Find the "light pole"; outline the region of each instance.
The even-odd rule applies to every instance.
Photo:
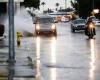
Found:
[[[8,2],[8,8],[9,22],[9,55],[8,62],[12,64],[14,64],[15,60],[15,41],[14,37],[15,39],[14,32],[15,34],[14,29],[14,3],[17,2],[23,2],[25,0],[3,0],[1,1]]]
[[[8,8],[9,22],[9,55],[8,62],[10,63],[14,63],[15,61],[15,48],[14,43],[15,45],[14,40],[14,0],[9,0],[8,4]]]
[[[67,0],[65,0],[65,10],[67,7]]]

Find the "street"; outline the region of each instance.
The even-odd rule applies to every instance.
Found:
[[[88,0],[90,1],[82,0],[30,0],[1,0],[0,3],[0,80],[100,80],[100,4],[100,0]]]
[[[36,79],[37,80],[99,80],[100,78],[99,74],[100,74],[100,53],[99,55],[100,49],[99,51],[100,45],[100,27],[97,27],[96,30],[97,35],[96,33],[95,39],[90,39],[90,41],[86,35],[85,37],[84,31],[77,31],[76,33],[72,33],[70,27],[70,22],[66,23],[56,23],[57,29],[57,37],[46,35],[26,37],[22,37],[21,40],[21,47],[19,48],[18,49],[16,44],[16,59],[15,76],[15,80],[22,80],[20,79],[27,80],[33,80],[34,75]],[[0,52],[1,50],[2,54],[1,56],[4,56],[0,59],[4,59],[6,55],[6,60],[7,58],[7,54],[4,55],[3,53],[7,53],[8,52],[7,48],[8,46],[6,39],[8,38],[5,38],[4,42],[2,42],[0,43],[1,47]],[[36,67],[35,72],[37,73],[33,74],[34,73],[30,67],[30,70],[28,65],[27,67],[27,56],[31,57]],[[9,73],[8,72],[4,72],[4,77],[5,76]],[[29,79],[27,78],[31,77],[31,79]],[[2,69],[1,67],[0,71]],[[1,73],[2,74],[3,70]],[[33,32],[34,34],[34,31]],[[30,54],[27,54],[28,53]],[[6,75],[5,74],[6,73]]]
[[[82,32],[71,33],[70,26],[70,24],[68,23],[58,23],[57,26],[57,32],[58,36],[56,37],[41,36],[36,38],[36,50],[35,52],[38,59],[37,62],[39,68],[40,65],[40,70],[36,70],[41,72],[38,73],[38,75],[41,75],[43,80],[99,80],[100,78],[99,76],[100,72],[100,68],[99,70],[100,65],[99,60],[100,62],[100,53],[99,55],[100,49],[99,51],[100,45],[100,40],[99,33],[100,29],[98,26],[97,29],[97,34],[94,39],[89,40],[84,34],[84,31]]]

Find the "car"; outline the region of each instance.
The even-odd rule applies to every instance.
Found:
[[[36,17],[35,23],[34,23],[35,25],[35,29],[36,35],[41,35],[39,34],[45,33],[46,34],[51,33],[56,36],[57,35],[56,26],[55,21],[54,23],[54,18],[50,16],[39,16],[41,17]]]
[[[95,24],[96,26],[100,26],[100,20],[98,19],[92,19],[92,20]]]
[[[62,15],[61,22],[68,22],[69,21],[69,17],[67,15],[64,15],[63,17]]]
[[[5,27],[4,25],[0,23],[0,40],[4,39],[5,35],[4,37]]]
[[[68,22],[70,19],[70,15],[65,12],[59,12],[55,13],[51,13],[48,15],[55,17],[55,21],[58,22]]]
[[[92,17],[88,17],[87,20],[90,18],[91,18],[93,22],[94,22],[96,26],[100,26],[100,20],[95,17],[96,16],[90,16]]]
[[[89,17],[87,17],[87,22],[89,18],[93,19],[92,20],[97,18],[95,16],[91,16]]]
[[[2,37],[4,35],[5,27],[3,24],[0,24],[0,37]]]
[[[86,25],[85,27],[86,24],[86,20],[84,19],[74,19],[76,20],[72,20],[71,23],[71,31],[74,32],[76,31],[74,30],[85,30]]]

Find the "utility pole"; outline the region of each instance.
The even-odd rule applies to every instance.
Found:
[[[8,8],[9,22],[9,55],[8,62],[10,63],[14,63],[15,61],[15,48],[14,43],[15,45],[14,40],[14,0],[9,0],[8,4]]]
[[[67,0],[65,0],[65,10],[67,7]]]

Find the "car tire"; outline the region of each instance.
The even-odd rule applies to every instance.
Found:
[[[57,32],[56,31],[53,33],[55,37],[56,35],[57,37]]]
[[[36,36],[39,36],[40,34],[40,32],[36,32]]]
[[[72,32],[75,33],[75,29],[72,29]]]

